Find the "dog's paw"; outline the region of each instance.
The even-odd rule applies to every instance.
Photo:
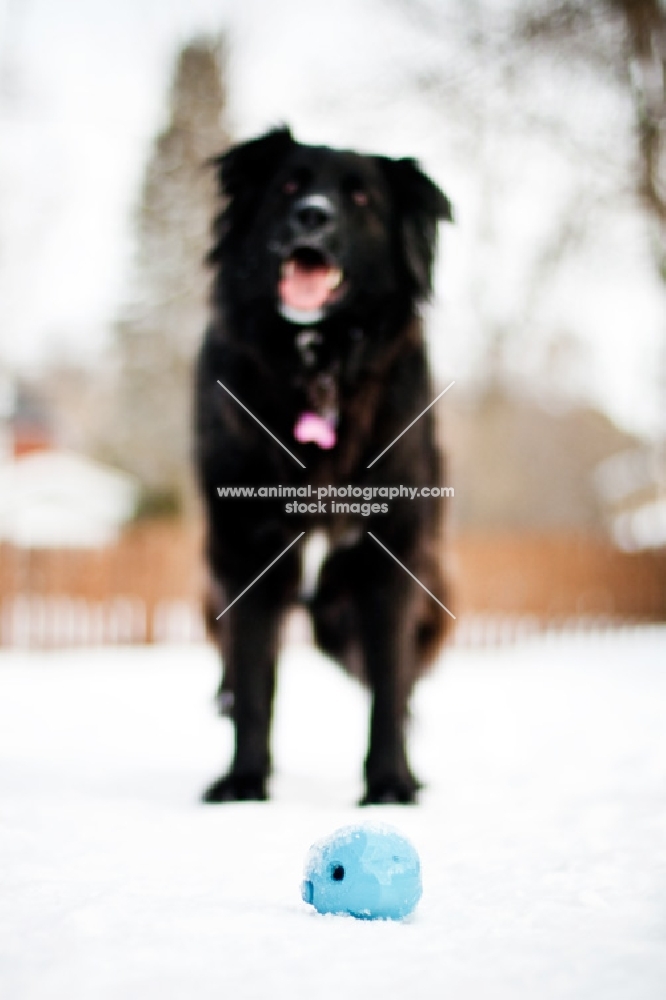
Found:
[[[266,787],[266,778],[262,775],[238,775],[231,773],[216,780],[202,793],[202,801],[206,803],[217,803],[243,801],[266,801],[268,797]]]
[[[368,782],[365,794],[359,803],[360,806],[375,805],[406,805],[416,803],[418,789],[422,786],[412,776],[408,778],[396,777],[387,777],[380,780]]]

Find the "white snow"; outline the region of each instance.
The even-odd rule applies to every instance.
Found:
[[[96,649],[33,654],[13,651],[0,654],[0,994],[4,1000],[203,1000],[346,998],[486,1000],[659,1000],[666,991],[666,631],[658,627],[594,636],[532,639],[500,650],[451,650],[436,673],[422,683],[414,703],[413,761],[428,786],[418,807],[356,810],[366,722],[366,696],[309,647],[291,648],[283,655],[275,728],[274,801],[213,807],[198,805],[197,793],[224,765],[232,743],[229,723],[214,716],[211,697],[217,676],[214,652],[202,646]],[[388,821],[412,839],[422,859],[424,895],[413,917],[403,924],[318,915],[300,900],[300,878],[310,844],[348,822]]]

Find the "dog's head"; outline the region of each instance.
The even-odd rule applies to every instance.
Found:
[[[261,137],[236,146],[214,160],[227,205],[217,221],[215,245],[208,259],[232,268],[236,294],[245,300],[269,300],[277,312],[291,324],[311,326],[343,310],[352,317],[401,292],[414,302],[429,295],[438,221],[453,219],[449,200],[412,160],[366,155],[298,144],[287,128],[278,128]]]

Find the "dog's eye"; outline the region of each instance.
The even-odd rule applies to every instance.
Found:
[[[290,173],[286,180],[282,183],[282,191],[287,196],[293,196],[301,192],[308,186],[312,179],[312,173],[307,167],[301,166],[296,166]]]
[[[332,868],[331,874],[331,878],[335,881],[343,881],[345,874],[345,868],[341,865],[337,865]]]
[[[355,205],[361,207],[367,206],[369,202],[369,197],[364,180],[358,173],[350,173],[342,180],[342,189],[345,197]]]

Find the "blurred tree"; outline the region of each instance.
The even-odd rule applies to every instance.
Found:
[[[424,56],[411,70],[407,84],[446,118],[446,131],[466,157],[481,199],[477,218],[465,218],[466,227],[474,226],[474,257],[469,268],[480,336],[476,371],[484,370],[490,383],[510,377],[526,340],[542,342],[546,354],[557,331],[544,328],[544,302],[580,249],[590,250],[612,216],[635,208],[636,200],[626,196],[632,188],[657,224],[659,271],[666,273],[666,178],[664,174],[666,11],[663,0],[482,0],[471,4],[464,0],[392,0],[408,29],[419,34]],[[512,223],[512,211],[521,225],[521,187],[542,193],[542,208],[531,221],[528,251],[522,261],[497,263],[505,226]],[[517,279],[518,295],[505,295],[502,285]]]
[[[117,403],[104,453],[114,462],[137,476],[143,487],[142,513],[171,513],[192,507],[193,499],[189,463],[191,427],[190,392],[193,359],[203,331],[208,280],[203,263],[215,200],[214,175],[205,162],[229,144],[229,131],[225,124],[224,43],[198,38],[185,46],[178,56],[172,83],[168,126],[156,139],[146,170],[137,218],[137,247],[130,301],[115,329],[118,358]]]
[[[664,273],[666,249],[666,155],[664,126],[666,121],[666,8],[662,0],[561,0],[533,5],[520,12],[516,22],[519,38],[531,44],[545,42],[579,58],[620,79],[632,94],[635,116],[635,131],[638,155],[635,161],[635,187],[644,205],[659,227],[660,270]],[[588,30],[603,20],[620,31],[605,33],[606,40],[612,39],[612,44],[599,44],[604,36],[597,33],[592,39]],[[587,37],[587,44],[579,44]]]
[[[634,112],[636,155],[633,162],[633,181],[635,190],[652,225],[654,257],[662,284],[666,286],[666,6],[662,0],[553,0],[530,7],[517,19],[518,37],[532,43],[543,43],[568,54],[573,47],[578,58],[595,65],[602,72],[614,74],[631,94]],[[660,379],[661,403],[661,435],[656,447],[661,496],[666,496],[666,334],[663,339]],[[598,37],[590,44],[589,27],[604,21],[612,30],[605,35],[614,39],[611,45],[599,46]],[[586,45],[575,44],[586,32],[588,41]]]

